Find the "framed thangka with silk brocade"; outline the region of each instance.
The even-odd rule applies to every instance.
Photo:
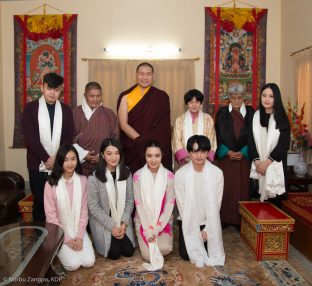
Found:
[[[204,71],[204,93],[205,97],[203,106],[205,111],[214,115],[221,106],[228,105],[227,89],[232,82],[240,82],[245,88],[245,104],[257,107],[260,90],[265,81],[266,55],[266,31],[267,9],[264,9],[205,7],[205,48]]]
[[[40,15],[15,15],[14,18],[15,80],[15,119],[13,145],[14,148],[20,148],[24,147],[23,137],[21,123],[22,112],[26,103],[37,99],[42,95],[41,88],[43,77],[46,73],[52,72],[56,72],[64,77],[64,87],[60,100],[72,106],[76,106],[76,88],[77,34],[77,14],[65,14],[51,15],[44,14]]]

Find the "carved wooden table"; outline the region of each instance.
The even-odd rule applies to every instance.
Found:
[[[242,217],[241,232],[241,236],[254,255],[257,261],[261,260],[276,259],[287,259],[288,257],[289,233],[294,231],[294,226],[295,220],[272,204],[268,202],[244,201],[239,201],[239,211]]]

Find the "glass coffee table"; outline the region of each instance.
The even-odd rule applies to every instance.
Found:
[[[60,282],[61,278],[57,276],[53,277],[47,277],[47,272],[51,272],[51,265],[52,261],[63,241],[64,234],[62,229],[56,225],[47,223],[39,224],[15,223],[16,224],[7,225],[0,228],[0,286],[9,284],[12,285],[16,284],[21,285],[37,285],[40,283]]]

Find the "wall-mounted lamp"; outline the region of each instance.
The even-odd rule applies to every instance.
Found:
[[[171,47],[108,47],[103,49],[106,52],[114,52],[121,53],[119,52],[127,53],[136,52],[134,53],[141,52],[181,52],[182,50],[181,48]]]

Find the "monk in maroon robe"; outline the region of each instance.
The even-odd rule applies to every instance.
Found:
[[[74,145],[78,152],[80,161],[81,161],[84,175],[88,176],[96,167],[99,159],[99,151],[101,142],[106,138],[112,138],[117,139],[119,136],[119,127],[117,117],[111,109],[107,108],[102,105],[102,87],[96,82],[89,82],[85,88],[84,98],[81,106],[76,107],[73,111],[74,121],[75,126],[74,133],[74,141],[76,144]]]
[[[148,63],[141,63],[137,68],[136,74],[137,80],[137,84],[129,89],[123,92],[119,97],[117,105],[117,110],[120,127],[120,137],[124,150],[126,163],[133,173],[144,166],[145,162],[144,153],[144,148],[146,143],[151,140],[155,140],[160,143],[164,152],[162,164],[168,169],[172,170],[171,132],[170,119],[170,104],[168,95],[163,91],[152,86],[154,70],[152,66]]]

